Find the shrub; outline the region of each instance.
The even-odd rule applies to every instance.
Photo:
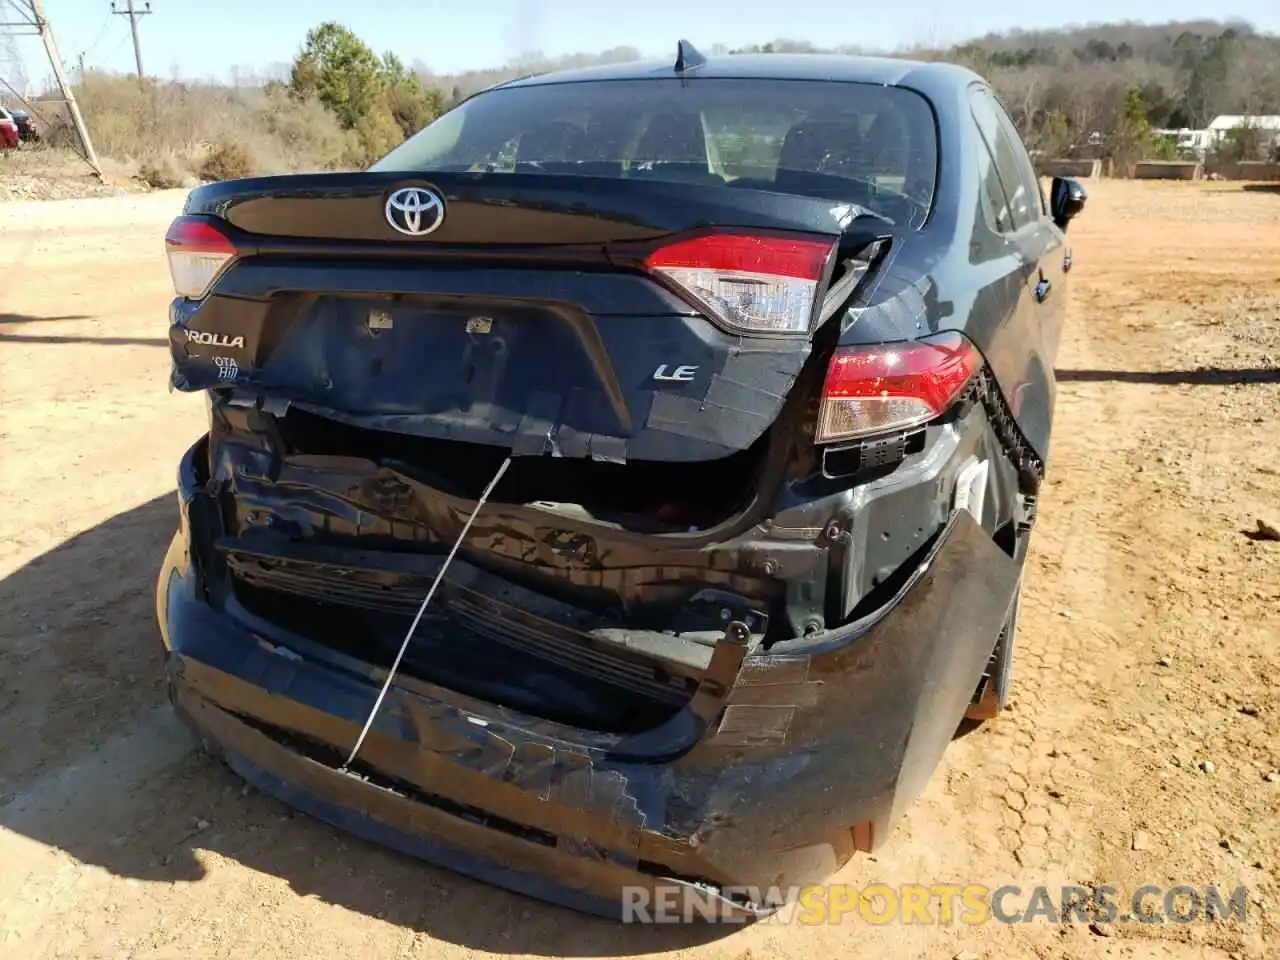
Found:
[[[314,98],[297,98],[281,87],[230,87],[196,83],[156,81],[89,71],[74,89],[98,154],[139,169],[144,165],[160,180],[170,180],[189,172],[219,179],[262,171],[322,170],[348,168],[361,162],[364,156],[354,132],[343,129],[335,116]],[[40,109],[46,120],[46,139],[50,145],[77,149],[76,134],[61,104],[42,102]],[[242,148],[245,156],[221,155],[230,144]]]
[[[202,179],[210,181],[237,179],[252,176],[256,170],[252,153],[239,141],[225,141],[216,145],[200,165],[198,173]]]
[[[353,133],[342,128],[334,114],[315,98],[297,98],[284,89],[277,87],[263,91],[261,107],[257,119],[259,134],[252,142],[253,151],[261,169],[277,171],[322,170],[348,167],[358,163],[356,139]]]
[[[359,151],[357,156],[353,158],[355,166],[364,166],[384,155],[404,140],[403,131],[389,111],[377,110],[362,118],[355,127]]]
[[[141,164],[138,177],[143,183],[155,189],[171,189],[186,186],[190,178],[173,156],[161,154]]]
[[[147,79],[87,70],[74,89],[99,155],[143,171],[142,179],[155,186],[178,183],[192,172],[209,181],[248,177],[259,171],[285,172],[358,168],[381,156],[437,117],[444,108],[443,92],[427,84],[391,53],[380,58],[349,29],[329,21],[312,30],[293,65],[288,83],[234,77],[231,86],[191,81]],[[78,139],[61,104],[49,110],[48,138],[52,146],[76,149]]]

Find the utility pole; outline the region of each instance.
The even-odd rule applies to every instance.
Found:
[[[14,36],[35,34],[41,38],[59,89],[61,102],[65,104],[82,147],[84,157],[101,181],[104,177],[87,129],[63,67],[52,28],[43,12],[40,0],[4,0],[0,0],[0,13],[4,18],[0,23],[0,34]],[[6,77],[0,76],[0,84],[21,99],[29,107],[33,106],[13,88]]]
[[[125,5],[123,9],[119,8],[116,0],[112,0],[112,14],[128,16],[130,23],[138,80],[142,80],[144,75],[138,28],[138,20],[142,16],[152,13],[150,0],[144,0],[142,7],[135,6],[135,0],[125,0]]]

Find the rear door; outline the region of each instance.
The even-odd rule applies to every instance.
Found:
[[[1019,276],[1017,300],[1005,338],[1005,349],[1015,349],[1024,356],[1018,382],[1003,384],[1010,406],[1031,437],[1048,437],[1054,392],[1053,371],[1064,319],[1063,235],[1047,216],[1043,195],[1031,163],[1014,126],[990,89],[977,83],[969,90],[972,114],[990,159],[987,189],[993,207],[998,197],[1005,201],[1002,209],[994,213],[995,226],[1015,254]]]
[[[1045,195],[1024,144],[1008,114],[988,89],[986,95],[997,118],[999,129],[998,165],[1001,169],[1001,176],[1016,181],[1018,195],[1026,197],[1025,211],[1020,211],[1032,228],[1026,232],[1027,242],[1024,248],[1029,258],[1035,258],[1037,268],[1033,281],[1033,298],[1038,305],[1037,314],[1044,341],[1047,357],[1051,365],[1056,361],[1065,316],[1064,235],[1052,222],[1047,207]]]

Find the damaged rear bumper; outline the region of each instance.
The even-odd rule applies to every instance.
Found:
[[[1020,567],[963,511],[954,514],[918,571],[890,602],[867,618],[763,656],[718,646],[701,693],[659,729],[636,735],[608,735],[566,727],[410,678],[396,679],[351,775],[338,770],[372,707],[385,674],[353,658],[257,620],[228,600],[215,605],[207,600],[192,504],[201,495],[191,457],[179,468],[181,521],[159,576],[157,603],[172,696],[179,711],[246,780],[301,810],[366,838],[510,889],[604,916],[622,917],[623,888],[682,883],[725,894],[724,914],[748,916],[768,908],[738,891],[794,888],[822,881],[858,850],[874,849],[931,776],[980,679],[1014,592]]]

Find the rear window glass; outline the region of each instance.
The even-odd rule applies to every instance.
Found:
[[[902,88],[857,83],[703,78],[687,82],[666,79],[580,82],[497,89],[481,94],[450,111],[372,166],[374,171],[532,173],[669,181],[781,192],[856,203],[899,223],[918,228],[926,219],[933,199],[937,161],[937,138],[932,110],[922,96]]]

